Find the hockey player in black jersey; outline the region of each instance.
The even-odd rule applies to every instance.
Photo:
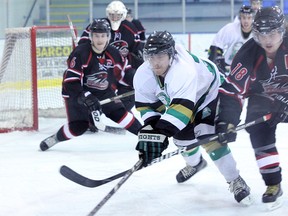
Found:
[[[133,23],[137,30],[137,32],[139,35],[141,43],[145,43],[146,39],[145,29],[142,24],[142,23],[139,19],[135,19],[133,16],[132,10],[128,8],[127,9],[127,13],[126,20],[128,20],[128,21]]]
[[[281,198],[282,194],[281,183],[282,179],[279,155],[276,145],[276,127],[278,123],[288,121],[287,115],[288,97],[288,38],[284,36],[285,32],[285,18],[282,11],[278,7],[274,7],[260,8],[255,16],[253,24],[253,38],[244,44],[235,56],[231,66],[231,72],[220,89],[220,112],[217,127],[217,133],[230,132],[226,138],[227,143],[236,140],[236,134],[233,129],[239,123],[244,99],[248,98],[246,122],[249,122],[268,113],[272,113],[272,119],[267,122],[247,128],[255,155],[259,170],[261,175],[267,188],[262,197],[262,202],[271,210],[281,206]]]
[[[104,18],[111,24],[111,30],[110,44],[118,49],[123,57],[128,59],[129,64],[136,70],[143,62],[142,53],[143,45],[140,41],[139,35],[138,35],[136,27],[130,22],[126,20],[127,10],[123,2],[119,1],[113,1],[107,5],[106,10],[106,14],[107,18]],[[89,35],[90,31],[90,23],[83,32],[78,43],[79,44],[86,43],[86,42],[90,43],[90,39]],[[121,99],[127,109],[131,110],[135,103],[134,96],[130,96],[123,99]],[[118,94],[122,94],[133,90],[133,87],[128,87],[119,83],[117,87],[118,91]]]
[[[106,14],[107,18],[104,18],[110,23],[111,27],[111,33],[110,44],[118,49],[122,55],[124,57],[128,58],[129,62],[133,68],[137,69],[143,62],[142,55],[142,51],[143,47],[140,42],[140,38],[137,32],[139,32],[134,25],[130,22],[126,20],[127,10],[124,4],[120,1],[112,1],[106,8]],[[90,24],[88,25],[80,37],[79,44],[89,41]]]
[[[44,151],[59,142],[64,141],[83,134],[88,129],[89,123],[89,114],[93,111],[103,112],[109,118],[132,133],[136,135],[142,124],[134,117],[132,113],[128,112],[122,102],[119,100],[100,106],[99,100],[103,100],[115,96],[115,89],[118,83],[128,86],[133,86],[133,79],[135,71],[127,62],[127,59],[123,58],[117,49],[109,44],[110,34],[110,24],[104,19],[95,19],[90,27],[90,36],[91,43],[84,43],[75,48],[70,55],[67,61],[67,68],[63,76],[62,89],[62,93],[65,103],[67,113],[68,123],[62,126],[56,133],[42,141],[39,148]]]

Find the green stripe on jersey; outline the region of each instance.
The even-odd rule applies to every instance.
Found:
[[[191,118],[192,114],[192,110],[189,109],[179,104],[175,105],[175,104],[170,107],[169,108],[166,113],[173,116],[181,121],[185,124],[187,125],[189,122]]]

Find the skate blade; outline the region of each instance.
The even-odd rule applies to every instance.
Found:
[[[280,197],[274,202],[268,203],[264,203],[264,204],[266,208],[266,210],[271,211],[272,211],[281,207],[283,203],[283,201],[282,197]]]
[[[241,205],[245,206],[249,206],[253,204],[254,202],[254,198],[250,195],[248,195],[248,196],[241,200],[240,203]]]

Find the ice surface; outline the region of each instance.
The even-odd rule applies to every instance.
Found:
[[[0,134],[0,216],[76,216],[87,215],[120,180],[116,180],[106,185],[95,188],[88,188],[75,184],[59,174],[60,165],[66,165],[86,176],[96,179],[105,178],[132,167],[138,159],[135,147],[138,138],[129,132],[125,135],[117,135],[101,132],[94,134],[87,133],[80,137],[58,144],[46,152],[39,151],[39,145],[40,141],[55,132],[64,123],[66,119],[41,119],[40,120],[40,128],[38,132],[16,132]],[[181,185],[176,182],[175,176],[184,165],[184,161],[179,155],[133,174],[128,180],[100,210],[96,215],[109,216],[188,216],[192,215],[203,216],[219,215],[224,216],[261,216],[272,215],[283,216],[288,214],[288,203],[287,199],[288,185],[288,147],[287,138],[288,124],[279,124],[277,134],[277,146],[279,151],[283,173],[284,207],[268,213],[260,200],[265,188],[258,170],[246,131],[240,131],[236,142],[229,144],[235,157],[242,176],[251,187],[255,202],[251,207],[244,207],[238,204],[228,190],[227,184],[205,152],[204,156],[208,162],[208,167]],[[166,152],[174,150],[176,146],[171,142]]]

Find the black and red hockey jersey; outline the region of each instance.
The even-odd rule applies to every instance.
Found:
[[[242,46],[234,58],[231,67],[231,72],[220,88],[220,117],[221,121],[232,123],[236,126],[239,122],[239,118],[242,110],[243,99],[255,94],[267,95],[274,98],[279,97],[288,96],[288,38],[284,37],[283,41],[278,50],[274,59],[271,63],[268,63],[266,54],[264,49],[252,39],[251,39]]]
[[[140,38],[141,42],[145,42],[146,38],[145,31],[145,29],[142,24],[140,20],[136,19],[133,19],[131,22],[133,23],[137,30],[137,32]]]
[[[117,49],[109,45],[103,53],[97,54],[93,51],[90,43],[82,43],[75,48],[70,55],[67,61],[67,65],[68,67],[65,72],[63,78],[62,93],[63,97],[77,97],[81,91],[89,91],[97,96],[101,100],[103,94],[108,91],[115,91],[117,83],[120,83],[124,85],[131,86],[133,85],[133,78],[136,71],[128,64],[127,59],[123,58]]]
[[[132,67],[136,69],[143,63],[142,54],[143,50],[143,46],[140,41],[140,37],[139,36],[138,31],[134,25],[130,22],[126,20],[123,20],[120,25],[119,29],[116,31],[111,30],[111,34],[110,45],[111,45],[118,49],[123,57],[128,58],[129,62],[129,64],[133,66]],[[90,23],[83,32],[78,43],[79,44],[84,43],[88,41],[90,42],[89,33],[90,35]],[[105,18],[109,23],[110,23],[109,19]]]

